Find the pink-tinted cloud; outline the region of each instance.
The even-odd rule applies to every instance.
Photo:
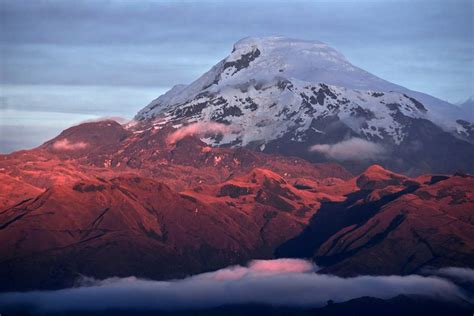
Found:
[[[208,135],[223,134],[230,133],[233,129],[229,126],[224,124],[213,122],[196,122],[198,123],[193,123],[182,127],[168,136],[167,143],[173,144],[184,138],[188,136],[195,136],[200,137]]]
[[[238,266],[234,266],[219,270],[209,273],[205,273],[201,275],[204,278],[209,278],[217,280],[236,280],[251,275],[257,276],[282,274],[289,273],[302,273],[313,272],[317,270],[317,266],[309,261],[297,259],[278,259],[274,260],[252,260],[247,267]]]
[[[352,160],[352,161],[371,160],[383,158],[385,153],[385,149],[381,145],[359,138],[352,138],[333,144],[317,144],[310,147],[309,150],[313,152],[318,152],[323,154],[330,158],[341,161]]]
[[[312,262],[304,260],[296,259],[279,259],[275,260],[255,260],[250,263],[248,268],[253,271],[262,273],[302,273],[316,271],[316,266]]]
[[[71,142],[66,138],[57,141],[52,145],[53,149],[60,151],[71,151],[84,149],[90,146],[86,143],[81,141],[77,142]]]

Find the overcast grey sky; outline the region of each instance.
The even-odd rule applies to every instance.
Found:
[[[419,1],[372,0],[320,1],[134,1],[42,1],[0,0],[1,6],[0,48],[1,52],[0,93],[0,152],[37,145],[68,125],[86,119],[99,116],[120,116],[131,117],[151,100],[175,84],[191,82],[230,52],[235,41],[247,36],[278,35],[326,42],[343,53],[352,63],[383,78],[412,89],[422,91],[451,102],[463,100],[473,94],[473,47],[473,0]]]

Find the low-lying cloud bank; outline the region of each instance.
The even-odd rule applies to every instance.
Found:
[[[179,280],[165,281],[157,281],[138,279],[134,277],[99,280],[88,278],[81,280],[79,287],[53,291],[41,291],[9,293],[0,294],[0,310],[8,310],[19,306],[32,312],[96,311],[111,310],[174,310],[210,308],[230,304],[268,304],[276,306],[317,307],[326,305],[327,301],[341,302],[365,296],[387,299],[403,294],[425,295],[439,299],[467,299],[462,289],[449,280],[435,276],[410,275],[406,276],[362,276],[350,278],[344,278],[316,273],[317,267],[310,261],[295,259],[280,259],[276,260],[254,260],[246,266],[233,266],[213,272],[201,274]]]
[[[224,134],[232,132],[232,128],[228,125],[223,124],[214,122],[197,122],[199,123],[194,123],[180,128],[176,131],[169,135],[167,139],[168,143],[173,144],[184,138],[188,136],[196,136],[200,137],[208,135],[217,134]]]
[[[310,147],[309,150],[313,152],[318,152],[323,154],[330,158],[341,161],[345,161],[349,160],[354,161],[358,161],[371,160],[383,158],[386,150],[381,145],[359,138],[352,138],[333,144],[317,144]]]

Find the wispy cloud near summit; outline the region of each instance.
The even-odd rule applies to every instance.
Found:
[[[323,154],[330,158],[341,161],[346,161],[348,160],[355,161],[374,160],[383,158],[385,151],[381,145],[359,138],[352,138],[333,144],[317,144],[310,147],[310,151],[314,152],[318,152]]]

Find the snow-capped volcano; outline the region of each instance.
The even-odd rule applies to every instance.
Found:
[[[472,149],[471,140],[472,124],[463,118],[458,107],[420,92],[416,92],[381,79],[351,64],[341,53],[321,42],[297,40],[278,37],[246,38],[236,43],[230,55],[211,68],[208,72],[189,85],[178,85],[152,102],[137,114],[136,119],[140,121],[156,120],[176,124],[187,124],[195,122],[218,122],[232,126],[231,132],[204,140],[208,143],[217,146],[248,146],[267,151],[274,151],[303,156],[312,160],[322,158],[318,154],[308,153],[308,147],[317,144],[333,144],[352,138],[359,138],[379,144],[390,154],[395,147],[420,148],[415,142],[421,142],[435,150],[434,138],[451,138],[448,147],[454,150],[452,144],[460,151],[464,144]],[[402,161],[400,169],[408,168]],[[430,137],[426,142],[419,137]],[[409,149],[411,158],[414,149]]]
[[[384,80],[353,65],[338,51],[319,41],[309,41],[276,37],[249,37],[238,41],[234,46],[231,54],[216,65],[205,74],[189,85],[177,85],[165,94],[151,102],[147,107],[138,113],[137,118],[141,119],[156,115],[161,108],[183,103],[190,100],[205,90],[214,92],[225,86],[233,86],[247,83],[251,81],[272,81],[276,78],[295,79],[306,82],[315,83],[322,83],[350,89],[369,90],[383,92],[395,91],[408,94],[424,103],[435,112],[449,113],[448,117],[459,118],[455,116],[460,113],[453,105],[425,94],[411,90]]]

